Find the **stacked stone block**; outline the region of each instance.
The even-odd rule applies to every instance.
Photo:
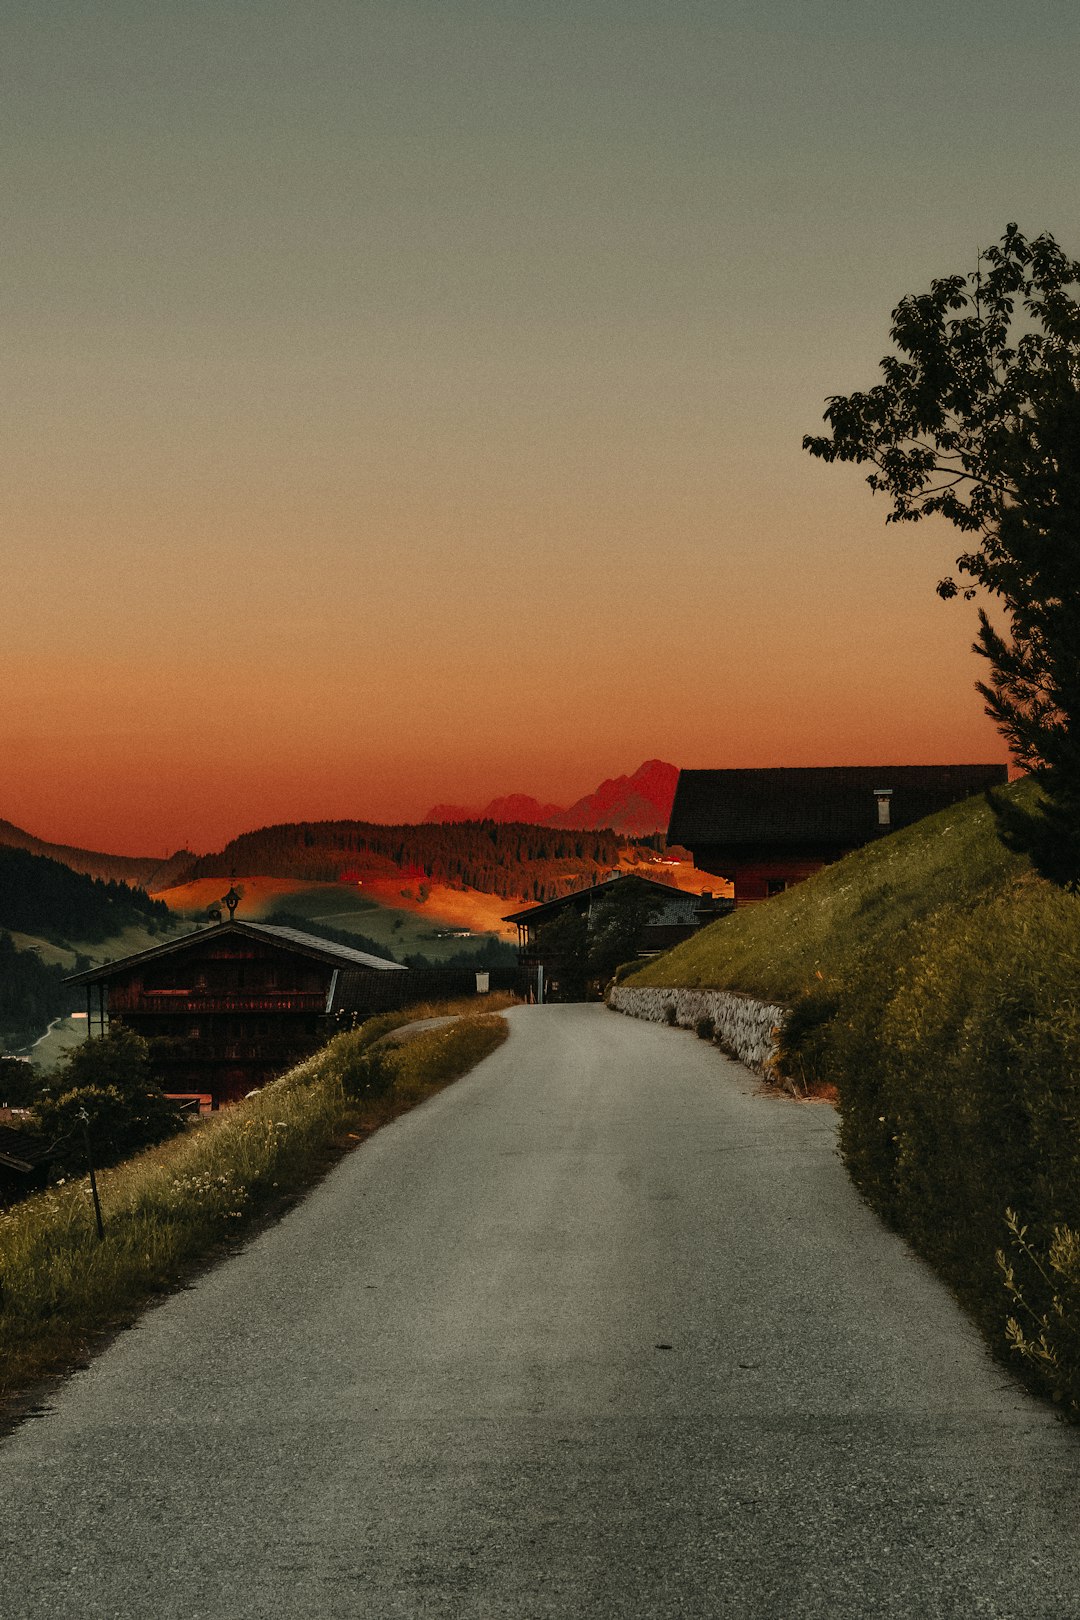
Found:
[[[703,1017],[713,1019],[715,1042],[749,1068],[771,1080],[779,1080],[778,1039],[787,1010],[783,1005],[758,1000],[738,992],[706,989],[640,987],[617,985],[609,992],[608,1005],[621,1013],[659,1023],[673,1023],[679,1027],[694,1028]]]

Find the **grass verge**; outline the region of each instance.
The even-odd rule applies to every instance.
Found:
[[[35,1381],[84,1362],[95,1343],[133,1319],[149,1300],[180,1285],[196,1265],[223,1253],[258,1222],[279,1213],[324,1173],[346,1149],[471,1069],[506,1039],[507,1022],[496,1013],[513,998],[492,995],[478,1014],[477,999],[429,1005],[371,1020],[357,1030],[335,1036],[326,1047],[250,1098],[192,1126],[185,1134],[98,1175],[107,1236],[97,1241],[88,1178],[59,1185],[28,1199],[0,1216],[0,1403],[9,1403]],[[461,1012],[455,1023],[420,1033],[405,1045],[384,1050],[380,1094],[352,1095],[376,1041],[414,1018]]]
[[[852,1178],[874,1207],[938,1268],[997,1349],[1075,1418],[1080,1418],[1080,924],[1080,900],[1049,885],[999,843],[989,807],[979,798],[945,811],[851,855],[785,895],[721,921],[626,979],[629,984],[718,986],[786,1002],[791,1008],[780,1047],[787,1074],[811,1087],[834,1082],[839,1092],[842,1152]],[[1022,796],[1037,791],[1028,781],[1008,790]]]

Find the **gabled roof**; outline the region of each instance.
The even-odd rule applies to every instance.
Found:
[[[543,922],[569,906],[577,906],[581,902],[591,903],[593,898],[605,895],[614,889],[628,884],[651,891],[654,898],[664,903],[651,920],[655,923],[662,922],[672,923],[692,919],[695,909],[699,904],[699,897],[687,891],[632,873],[625,873],[547,901],[538,903],[503,917],[503,921],[518,924]]]
[[[196,930],[163,944],[67,977],[63,982],[74,985],[99,983],[140,964],[186,951],[210,938],[220,938],[232,935],[259,940],[278,945],[283,949],[337,968],[408,971],[400,964],[348,946],[336,944],[300,930],[255,922],[232,920]]]
[[[0,1126],[0,1166],[25,1174],[29,1173],[52,1154],[54,1144],[47,1143],[31,1131],[7,1126]]]
[[[876,766],[695,770],[681,770],[667,835],[669,844],[731,848],[777,844],[790,848],[855,847],[1008,780],[1005,764],[972,765]],[[875,792],[890,789],[888,825],[878,824]]]

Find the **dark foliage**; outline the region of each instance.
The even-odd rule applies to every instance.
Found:
[[[85,1110],[91,1148],[96,1166],[111,1165],[182,1130],[183,1121],[175,1106],[164,1097],[153,1076],[148,1043],[132,1032],[119,1027],[74,1049],[53,1077],[34,1110],[41,1135],[56,1145],[53,1162],[60,1174],[77,1174],[86,1169],[82,1114]]]
[[[436,959],[429,958],[421,953],[409,953],[403,957],[404,964],[412,969],[434,971],[440,969],[504,970],[516,967],[518,960],[517,947],[506,941],[489,935],[474,948],[466,948]]]
[[[816,989],[800,997],[792,1006],[783,1024],[779,1047],[780,1066],[783,1073],[801,1084],[807,1092],[832,1083],[829,1053],[830,1027],[840,1008],[840,1001],[836,995],[823,989]]]
[[[41,1079],[29,1062],[14,1057],[0,1056],[0,1104],[13,1108],[28,1108],[35,1102],[42,1087]]]
[[[535,951],[545,964],[545,976],[548,982],[547,994],[552,1001],[570,1002],[583,1001],[586,997],[586,984],[588,949],[588,932],[585,916],[570,908],[560,912],[536,931]]]
[[[1004,632],[982,610],[975,649],[989,662],[990,679],[978,687],[1018,763],[1039,775],[1044,795],[1031,807],[996,805],[1001,835],[1009,847],[1029,854],[1040,873],[1070,890],[1080,887],[1080,839],[1075,831],[1080,792],[1080,303],[1070,290],[1080,282],[1080,262],[1070,260],[1048,234],[1029,241],[1010,223],[1001,242],[982,254],[976,274],[936,279],[927,294],[905,298],[893,313],[892,339],[900,353],[880,362],[884,381],[868,392],[828,400],[829,436],[804,438],[804,448],[825,460],[873,464],[869,485],[893,499],[888,522],[914,521],[937,512],[976,541],[956,562],[968,599],[981,587],[1005,612]],[[951,576],[937,586],[942,597],[954,597],[961,588]]]
[[[536,930],[535,951],[543,961],[554,985],[553,1000],[578,1001],[600,993],[604,984],[634,956],[642,930],[662,902],[646,885],[629,878],[595,901],[588,916],[568,907]]]
[[[57,861],[19,849],[0,846],[0,927],[57,941],[74,939],[91,943],[104,941],[134,923],[153,926],[167,923],[170,915],[166,904],[123,882],[102,880],[77,873]]]
[[[1045,790],[1030,807],[1005,796],[991,793],[987,795],[995,816],[999,835],[1007,848],[1017,853],[1027,855],[1038,872],[1049,881],[1073,893],[1080,889],[1080,779],[1074,779],[1072,773],[1041,773],[1037,780]]]
[[[1028,1239],[1045,1255],[1059,1228],[1080,1231],[1075,1122],[1080,1101],[1076,1053],[1080,1045],[1080,1019],[1070,987],[1077,964],[1073,901],[1027,881],[971,910],[947,906],[881,939],[879,947],[836,991],[814,992],[796,1004],[783,1033],[783,1062],[788,1073],[809,1082],[836,1082],[840,1088],[842,1151],[854,1180],[876,1209],[944,1273],[1002,1354],[1008,1351],[1006,1320],[1016,1307],[1005,1293],[995,1255],[1008,1244],[1005,1213],[1015,1209],[1030,1226]],[[1080,1418],[1080,1273],[1069,1265],[1055,1286],[1063,1297],[1073,1290],[1065,1320],[1055,1318],[1053,1276],[1021,1264],[1027,1307],[1053,1321],[1059,1364],[1041,1368],[1030,1360],[1025,1368]]]
[[[626,841],[610,830],[570,831],[517,823],[475,822],[447,824],[383,825],[352,821],[280,824],[239,836],[218,854],[200,858],[190,875],[226,877],[236,872],[331,882],[354,876],[404,877],[411,882],[434,881],[473,888],[509,899],[547,900],[580,885],[584,876],[593,882],[617,864]]]
[[[588,969],[592,976],[601,981],[609,979],[617,967],[634,956],[642,931],[662,903],[656,895],[646,888],[629,881],[615,886],[594,905],[589,922]]]
[[[44,964],[34,950],[18,950],[9,935],[0,930],[0,1032],[8,1036],[30,1036],[45,1029],[51,1020],[72,1011],[77,1006],[80,993],[62,984],[66,970],[60,966]]]
[[[385,1096],[393,1086],[396,1075],[396,1068],[392,1061],[390,1052],[382,1046],[373,1046],[361,1052],[343,1069],[342,1084],[346,1095],[355,1101],[371,1101]]]

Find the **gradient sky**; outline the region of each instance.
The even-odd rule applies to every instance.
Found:
[[[1080,253],[1080,12],[1070,1],[560,0],[367,4],[300,0],[29,0],[1,6],[0,111],[5,149],[2,470],[4,518],[0,815],[48,838],[136,853],[214,847],[242,828],[297,817],[418,818],[433,800],[475,802],[515,789],[564,803],[653,755],[692,767],[996,759],[1005,753],[974,692],[973,607],[939,602],[932,588],[961,546],[948,528],[887,529],[858,469],[822,467],[799,449],[829,395],[872,383],[898,297],[972,264],[1011,219]]]

